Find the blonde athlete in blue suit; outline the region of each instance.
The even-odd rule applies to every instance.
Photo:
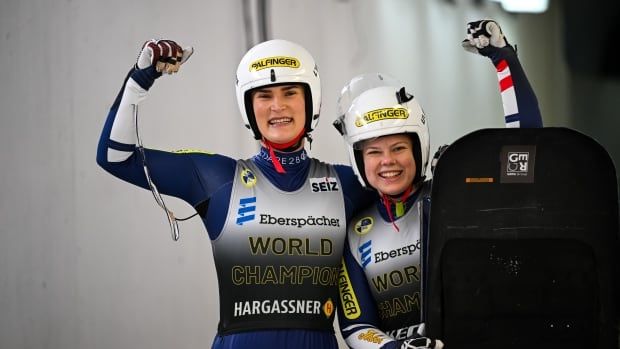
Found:
[[[442,348],[442,341],[424,337],[421,292],[423,276],[421,242],[426,234],[431,181],[425,179],[430,145],[427,118],[417,101],[399,81],[382,74],[369,74],[356,77],[343,89],[339,102],[342,114],[335,124],[344,137],[354,170],[362,186],[371,187],[379,194],[377,202],[350,220],[339,285],[340,293],[339,322],[342,334],[349,346],[358,349]],[[468,38],[462,43],[465,49],[490,58],[497,70],[507,127],[542,127],[542,120],[536,98],[518,61],[515,50],[507,43],[497,23],[489,20],[468,23]]]

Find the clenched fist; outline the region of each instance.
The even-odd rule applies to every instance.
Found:
[[[498,23],[493,20],[481,20],[479,21],[469,22],[467,25],[467,37],[462,41],[462,45],[465,50],[469,52],[485,55],[484,50],[491,47],[500,48],[507,46],[507,41]]]
[[[138,57],[136,65],[138,69],[144,69],[154,65],[157,72],[169,74],[175,73],[179,71],[181,65],[187,61],[193,53],[193,48],[189,47],[183,48],[173,40],[149,40],[144,43]]]

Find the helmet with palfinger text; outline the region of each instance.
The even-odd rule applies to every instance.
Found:
[[[401,134],[407,134],[411,136],[413,141],[413,154],[416,164],[416,175],[414,179],[414,183],[424,179],[428,162],[430,143],[427,119],[421,107],[413,96],[407,92],[403,84],[396,79],[385,74],[377,73],[357,75],[342,89],[338,102],[339,118],[333,123],[343,137],[347,146],[350,160],[354,171],[363,186],[369,186],[365,173],[361,148],[364,141],[388,135]]]
[[[260,43],[250,49],[243,57],[238,66],[236,74],[236,94],[238,104],[245,126],[252,131],[255,139],[261,139],[262,137],[257,125],[252,104],[251,91],[257,88],[286,84],[301,84],[304,88],[306,110],[305,129],[306,134],[315,129],[318,123],[321,103],[321,92],[320,79],[317,66],[313,57],[306,49],[295,43],[285,40],[275,39]]]

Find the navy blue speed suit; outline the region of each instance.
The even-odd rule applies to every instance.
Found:
[[[375,204],[357,215],[350,222],[339,286],[341,304],[338,308],[341,333],[350,347],[358,349],[400,349],[403,340],[418,336],[418,327],[423,321],[421,314],[421,246],[422,236],[428,233],[426,223],[429,217],[431,180],[427,180],[417,187],[417,191],[406,199],[404,212],[394,218],[394,222],[401,230],[395,231],[386,208],[380,199]],[[487,48],[488,54],[496,68],[504,110],[506,127],[542,128],[542,119],[536,97],[519,62],[515,51],[509,45],[503,48]],[[398,212],[393,202],[390,212]]]
[[[349,166],[325,164],[309,157],[304,150],[286,153],[275,152],[286,173],[277,173],[267,150],[263,147],[259,153],[247,160],[237,160],[223,155],[192,151],[172,152],[144,149],[144,154],[151,178],[161,193],[180,198],[194,207],[202,219],[212,243],[220,297],[220,320],[212,348],[338,348],[333,326],[338,295],[337,285],[347,222],[358,208],[371,204],[376,194],[362,188]],[[131,68],[109,112],[98,144],[97,163],[114,176],[145,189],[149,188],[143,168],[140,152],[136,150],[136,136],[132,108],[145,98],[150,87],[161,74],[151,67],[144,69]]]

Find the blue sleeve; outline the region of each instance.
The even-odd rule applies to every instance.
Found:
[[[374,203],[377,197],[376,191],[362,187],[351,167],[346,165],[334,165],[341,182],[345,204],[346,217],[348,221],[360,210],[365,208]]]
[[[538,128],[543,127],[542,117],[540,112],[536,95],[528,80],[515,51],[512,46],[508,45],[502,48],[498,48],[490,46],[480,50],[480,53],[490,58],[497,70],[500,91],[504,108],[505,120],[507,125],[515,124],[515,126],[523,128]]]
[[[177,197],[187,202],[194,207],[209,201],[213,194],[231,182],[234,175],[236,160],[220,155],[196,152],[176,153],[149,149],[145,149],[144,153],[149,173],[158,190],[163,194]],[[127,80],[130,76],[143,87],[148,88],[157,76],[150,69],[139,70],[132,69],[129,74],[109,112],[102,131],[98,145],[97,154],[97,163],[105,170],[118,178],[146,189],[149,188],[144,171],[142,156],[134,144],[124,144],[116,142],[110,139],[111,131]],[[126,160],[119,162],[111,162],[107,160],[108,148],[132,153]]]

